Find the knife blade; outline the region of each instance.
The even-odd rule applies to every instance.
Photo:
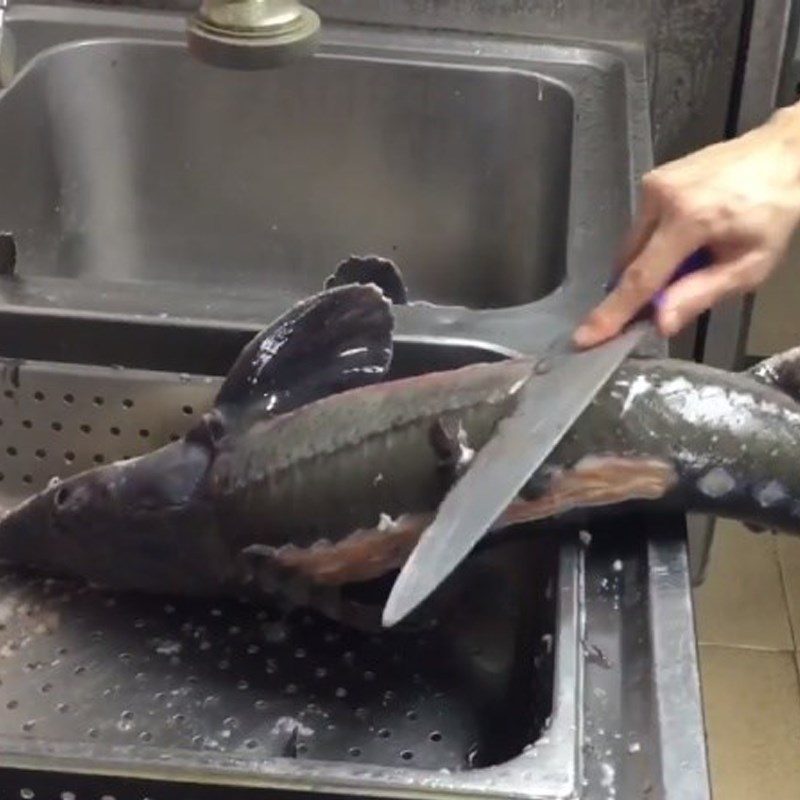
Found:
[[[652,311],[661,301],[662,291],[642,311],[624,333],[597,347],[581,351],[569,349],[537,371],[523,388],[515,411],[499,424],[492,438],[478,452],[469,468],[444,498],[431,525],[425,530],[395,582],[383,611],[383,627],[392,627],[414,610],[441,585],[497,520],[622,362],[655,327],[652,321]],[[701,248],[684,261],[673,275],[671,282],[711,264],[711,255],[707,248]]]

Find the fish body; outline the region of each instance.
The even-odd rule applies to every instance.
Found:
[[[382,577],[402,565],[443,498],[499,424],[514,409],[523,384],[537,378],[534,359],[520,358],[386,381],[391,358],[392,306],[377,286],[350,284],[333,287],[290,310],[249,344],[231,370],[212,409],[185,438],[139,458],[96,468],[52,485],[0,518],[0,559],[78,578],[115,589],[193,595],[283,596],[292,603],[312,606],[343,622],[361,625],[363,610],[342,601],[340,588]],[[541,520],[572,524],[598,513],[618,513],[643,502],[656,510],[700,511],[734,518],[762,527],[800,531],[800,408],[797,398],[799,352],[792,351],[741,375],[670,359],[629,359],[618,369],[494,527]]]

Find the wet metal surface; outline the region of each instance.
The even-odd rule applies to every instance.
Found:
[[[150,760],[185,777],[189,769],[227,770],[233,757],[249,780],[283,777],[289,759],[300,777],[322,763],[334,771],[329,780],[354,781],[362,768],[387,783],[402,783],[405,772],[442,785],[499,768],[492,780],[500,794],[521,790],[522,773],[548,787],[556,774],[565,786],[573,779],[574,764],[567,744],[576,730],[575,702],[556,712],[554,698],[576,690],[575,590],[569,554],[564,563],[553,540],[522,539],[476,556],[464,572],[460,609],[426,631],[368,637],[299,610],[288,614],[269,604],[257,607],[233,601],[202,602],[101,592],[74,582],[10,571],[0,575],[0,746],[12,765],[48,752],[59,760],[91,759],[96,767],[125,753],[122,774],[147,775]],[[4,362],[0,422],[5,447],[0,456],[0,495],[4,506],[60,477],[99,463],[138,455],[182,434],[207,407],[219,380],[199,376]],[[551,741],[536,755],[553,774],[541,774],[525,761],[524,750],[540,738],[546,719]],[[562,660],[557,684],[553,670],[556,652]]]

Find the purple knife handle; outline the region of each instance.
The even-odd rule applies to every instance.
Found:
[[[686,276],[710,266],[713,260],[711,252],[707,247],[701,247],[685,259],[678,267],[672,276],[668,285],[671,285]],[[662,303],[666,289],[661,289],[653,298],[635,317],[637,321],[651,315]],[[620,276],[618,275],[606,286],[608,292],[612,291],[618,283]]]

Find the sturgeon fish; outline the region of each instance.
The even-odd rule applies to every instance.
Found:
[[[536,377],[536,359],[520,357],[398,379],[386,379],[392,359],[392,297],[403,303],[406,295],[385,262],[373,259],[337,272],[324,291],[301,302],[257,335],[243,350],[224,381],[211,410],[182,439],[136,459],[100,466],[51,484],[0,518],[0,559],[8,563],[73,577],[110,589],[197,596],[280,597],[356,627],[380,627],[380,610],[342,600],[342,588],[387,576],[403,564],[449,488],[469,468],[471,457],[488,441],[499,422],[514,409],[521,387]],[[494,527],[501,531],[519,523],[578,524],[598,513],[622,513],[640,505],[652,510],[712,513],[761,528],[800,531],[800,351],[799,347],[739,374],[678,360],[631,357],[621,365]]]

